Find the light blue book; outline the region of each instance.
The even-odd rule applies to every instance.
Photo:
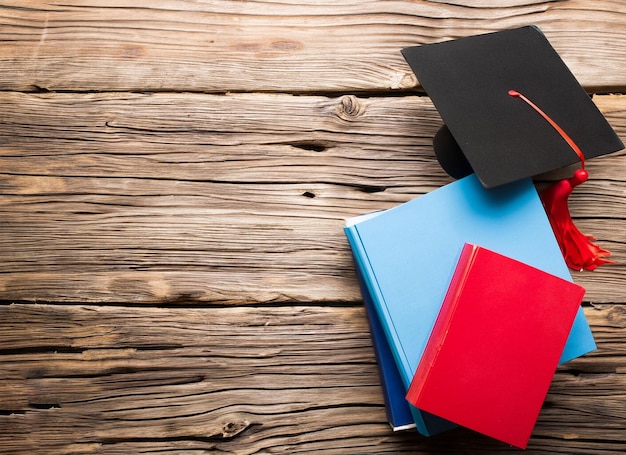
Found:
[[[389,210],[373,215],[348,220],[345,229],[356,261],[383,328],[406,391],[410,384],[437,316],[463,245],[467,242],[482,246],[568,280],[572,280],[536,190],[530,179],[487,190],[482,187],[475,175],[470,175]],[[581,307],[578,312],[560,360],[564,362],[588,353],[596,348],[590,328]],[[426,437],[452,428],[452,424],[429,414],[419,411],[413,413],[418,431]],[[505,280],[507,276],[500,276],[494,269],[494,280]]]

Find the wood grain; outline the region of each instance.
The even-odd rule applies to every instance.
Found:
[[[302,307],[181,309],[35,305],[0,305],[0,378],[5,393],[0,395],[0,453],[18,453],[28,447],[48,453],[148,453],[181,450],[244,454],[312,452],[329,453],[398,452],[439,453],[459,450],[486,453],[509,453],[517,450],[464,429],[429,439],[413,434],[394,434],[387,425],[367,323],[361,307]],[[626,341],[626,314],[622,306],[588,306],[585,311],[599,346],[598,351],[559,367],[529,445],[530,454],[542,449],[555,453],[618,453],[626,450],[626,409],[623,346]]]
[[[622,0],[337,1],[127,0],[9,0],[0,7],[0,454],[312,453],[333,454],[463,453],[496,454],[519,451],[462,428],[434,438],[392,432],[386,421],[378,374],[349,248],[342,230],[344,218],[397,205],[450,182],[433,158],[431,140],[442,122],[428,98],[417,96],[419,84],[398,51],[403,47],[537,23],[622,138],[626,139],[626,6]],[[573,277],[587,289],[584,309],[600,349],[559,367],[526,453],[606,454],[626,452],[625,344],[626,340],[626,151],[588,162],[591,178],[569,200],[577,224],[612,252],[617,264]],[[568,173],[563,170],[538,177],[538,188]]]
[[[414,96],[373,98],[240,94],[227,96],[188,94],[37,94],[1,93],[0,106],[0,300],[166,303],[180,301],[231,303],[334,301],[355,302],[360,298],[348,245],[342,230],[345,218],[373,210],[389,208],[449,182],[433,157],[431,139],[442,122],[428,99]],[[588,290],[586,299],[593,302],[621,302],[626,292],[626,232],[624,203],[626,155],[622,152],[588,162],[591,179],[571,197],[571,209],[582,231],[592,233],[612,252],[618,264],[574,276]],[[626,96],[596,96],[596,102],[622,137],[626,136]]]
[[[595,91],[610,91],[626,86],[626,6],[622,0],[572,0],[565,2],[529,0],[432,2],[426,1],[367,2],[347,0],[323,2],[311,1],[259,2],[159,0],[140,5],[126,1],[33,1],[11,0],[0,7],[0,50],[0,90],[33,91],[45,90],[98,91],[185,91],[203,92],[258,91],[302,93],[404,90],[415,87],[417,82],[398,51],[404,47],[532,24],[539,25],[583,85]]]

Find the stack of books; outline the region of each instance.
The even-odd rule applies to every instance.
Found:
[[[529,178],[486,190],[474,173],[389,210],[347,220],[345,231],[353,252],[380,370],[388,419],[394,430],[416,428],[419,433],[429,436],[460,426],[468,428],[521,448],[526,447],[557,366],[597,348],[580,304],[585,290],[573,282],[536,189]]]

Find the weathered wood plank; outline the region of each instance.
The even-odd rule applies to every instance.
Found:
[[[344,217],[396,205],[448,182],[433,158],[430,141],[441,122],[429,99],[412,96],[365,98],[418,87],[399,51],[402,47],[533,23],[539,25],[589,92],[623,92],[626,87],[626,5],[620,0],[433,2],[290,1],[268,2],[157,0],[141,6],[127,0],[64,2],[9,1],[0,6],[0,235],[0,301],[84,302],[86,306],[21,304],[0,306],[0,453],[326,453],[504,453],[515,450],[463,429],[429,440],[413,434],[393,434],[386,423],[375,363],[343,227]],[[529,447],[529,453],[622,453],[626,452],[625,305],[587,305],[585,309],[600,350],[559,368]],[[619,264],[574,277],[588,289],[586,301],[626,303],[625,152],[589,162],[592,179],[572,195],[571,207],[579,225],[612,251]],[[622,138],[626,138],[626,97],[597,95],[595,100]],[[209,95],[232,92],[326,93],[326,97],[255,94]],[[283,306],[222,307],[211,304],[284,302]],[[184,305],[171,308],[131,307],[129,303]],[[11,93],[49,90],[98,93]],[[560,175],[555,173],[539,178],[538,186]],[[361,92],[363,96],[329,96]]]
[[[373,210],[389,208],[448,182],[433,156],[430,141],[441,122],[429,99],[418,97],[360,98],[349,96],[335,98],[280,95],[108,94],[36,94],[2,93],[0,101],[0,299],[17,300],[166,303],[179,300],[243,303],[275,301],[357,301],[359,296],[348,245],[341,229],[345,218]],[[594,233],[613,254],[618,264],[590,273],[576,274],[575,279],[588,289],[587,299],[594,302],[620,302],[626,294],[625,194],[626,154],[622,152],[588,162],[591,179],[571,197],[571,209],[583,231]],[[621,136],[626,138],[626,96],[597,96],[596,101]]]
[[[309,1],[261,2],[160,0],[138,7],[135,2],[98,0],[53,2],[12,0],[0,7],[0,63],[0,90],[19,90],[206,91],[210,92],[247,91],[311,92],[405,89],[415,87],[416,80],[398,51],[403,47],[531,24],[539,25],[583,85],[594,90],[612,90],[626,86],[626,7],[621,0],[575,0],[564,2],[520,0],[476,2],[465,0],[450,2],[408,1],[384,2],[348,1]]]
[[[131,453],[182,450],[246,454],[264,452],[294,453],[318,450],[324,453],[445,453],[449,452],[500,453],[517,450],[463,429],[429,440],[413,434],[393,434],[387,424],[365,315],[361,307],[310,307],[180,309],[37,305],[0,305],[0,449],[0,453],[25,453],[31,449],[51,453]],[[623,305],[587,307],[585,311],[598,342],[598,351],[559,367],[529,446],[530,453],[618,453],[626,450],[626,415],[624,354],[626,315]]]

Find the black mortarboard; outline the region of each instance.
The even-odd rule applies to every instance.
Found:
[[[579,158],[560,134],[528,104],[519,98],[509,95],[510,89],[519,92],[541,109],[577,144],[587,159],[617,151],[624,147],[612,128],[539,29],[533,26],[520,28],[402,49],[402,53],[439,112],[446,126],[435,137],[434,144],[440,163],[449,174],[458,178],[474,171],[484,186],[489,188],[563,167],[578,162]]]

